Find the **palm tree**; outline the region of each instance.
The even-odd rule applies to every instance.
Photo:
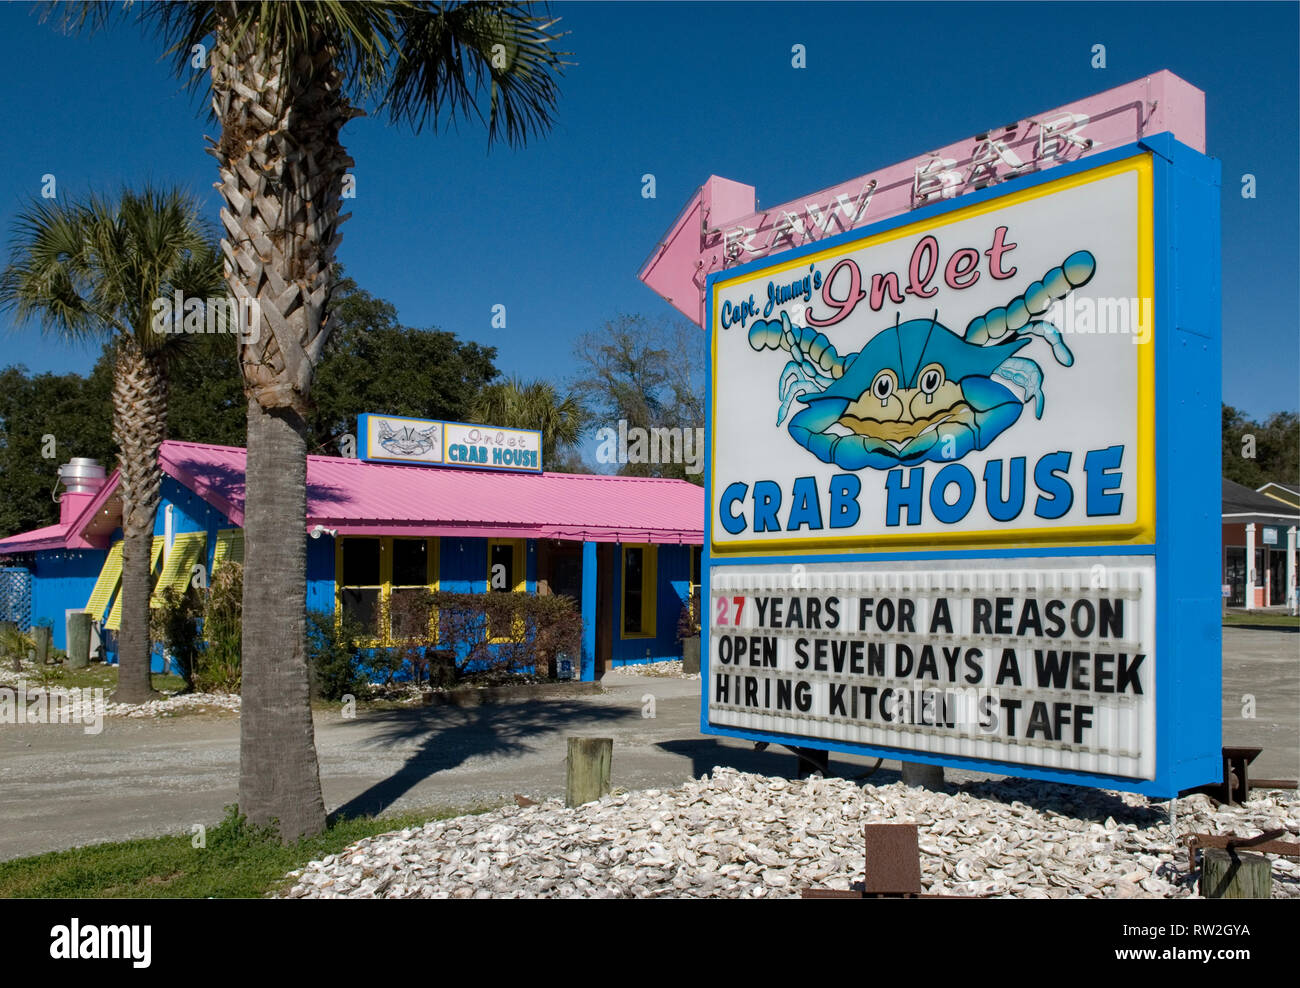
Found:
[[[113,435],[118,448],[123,519],[122,608],[118,646],[119,676],[114,701],[140,704],[151,698],[149,622],[153,533],[161,483],[158,451],[167,431],[167,361],[185,337],[174,332],[176,324],[156,320],[155,300],[171,301],[177,291],[186,299],[205,299],[225,292],[214,232],[202,221],[197,201],[180,191],[148,188],[141,192],[124,191],[116,204],[93,194],[81,202],[34,199],[21,209],[14,223],[9,264],[0,276],[0,306],[13,311],[19,322],[36,319],[44,329],[72,341],[110,336],[114,344]]]
[[[552,384],[543,380],[524,382],[516,376],[484,387],[471,404],[470,414],[476,421],[505,428],[536,429],[542,432],[542,466],[553,462],[557,447],[576,444],[583,432],[587,418],[586,409],[572,393],[561,397]]]
[[[486,127],[489,144],[501,138],[514,145],[550,128],[564,53],[553,50],[552,24],[514,3],[342,2],[154,3],[141,12],[169,46],[179,74],[198,82],[190,63],[196,51],[206,52],[213,111],[222,131],[210,152],[218,159],[227,280],[234,298],[259,302],[263,327],[258,342],[241,344],[241,363],[249,408],[245,517],[246,547],[239,805],[253,824],[277,823],[284,841],[323,830],[326,821],[309,703],[305,619],[305,422],[314,370],[329,336],[328,304],[334,283],[344,177],[354,164],[340,141],[340,130],[368,104],[419,131],[426,122],[475,114]],[[96,25],[119,7],[80,3],[81,22]]]

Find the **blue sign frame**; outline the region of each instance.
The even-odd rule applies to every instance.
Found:
[[[520,429],[472,423],[465,423],[448,420],[427,420],[403,416],[374,413],[363,413],[358,415],[357,458],[361,461],[423,467],[441,467],[519,473],[541,474],[545,471],[542,459],[542,430]],[[444,460],[438,462],[424,461],[387,456],[372,455],[369,445],[369,421],[372,417],[410,422],[422,425],[438,425],[443,427],[443,438],[445,443],[446,426],[455,426],[531,434],[537,436],[538,454],[538,465],[534,467],[506,466],[495,466],[487,463],[463,462]]]
[[[971,771],[1134,792],[1167,799],[1186,789],[1222,779],[1222,649],[1220,582],[1221,505],[1220,460],[1221,376],[1220,163],[1162,133],[1043,173],[1028,175],[783,253],[782,261],[854,242],[899,227],[1143,154],[1151,158],[1153,174],[1155,401],[1155,543],[1106,546],[1029,547],[1009,549],[816,554],[805,561],[830,562],[1122,555],[1154,559],[1157,663],[1155,698],[1155,777],[1149,780],[992,761],[712,725],[708,720],[711,656],[710,621],[701,622],[701,733],[951,767]],[[796,555],[713,554],[713,346],[709,346],[705,465],[706,513],[702,568],[800,561]],[[772,262],[763,260],[710,274],[705,286],[708,333],[714,334],[714,282],[761,270]]]

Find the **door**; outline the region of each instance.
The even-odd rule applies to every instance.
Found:
[[[611,543],[599,543],[597,549],[597,592],[595,650],[595,676],[598,681],[611,666],[613,635],[612,613],[613,583],[615,556],[615,546]]]
[[[551,544],[548,555],[546,573],[550,593],[571,597],[577,610],[581,610],[582,586],[582,543],[556,542]]]
[[[1245,547],[1226,547],[1225,583],[1230,584],[1230,593],[1228,604],[1232,607],[1245,607],[1245,585],[1246,581],[1245,564]]]
[[[1284,605],[1286,601],[1286,556],[1285,552],[1270,550],[1268,564],[1270,583],[1269,598],[1268,603],[1272,606]]]

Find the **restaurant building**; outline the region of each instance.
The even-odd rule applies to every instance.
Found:
[[[540,457],[513,450],[506,459],[526,469],[494,468],[491,439],[471,452],[468,442],[439,442],[453,460],[463,453],[464,464],[412,458],[402,451],[428,445],[428,422],[415,441],[394,433],[389,420],[383,448],[366,440],[377,423],[361,419],[361,458],[307,457],[307,609],[355,616],[385,645],[393,642],[386,604],[404,591],[422,589],[467,593],[503,590],[571,596],[582,611],[584,630],[581,656],[572,657],[575,676],[593,681],[613,667],[681,657],[677,620],[698,585],[704,502],[702,488],[682,480],[541,472]],[[22,626],[51,623],[55,647],[66,648],[66,614],[74,610],[90,610],[107,659],[114,662],[114,635],[121,620],[121,504],[117,473],[108,476],[91,460],[61,467],[66,483],[58,524],[0,540],[0,553],[11,609]],[[167,441],[158,452],[163,481],[153,543],[155,593],[167,586],[182,588],[200,573],[209,580],[223,565],[244,560],[244,448]],[[437,423],[442,440],[455,440],[450,423]],[[155,655],[154,672],[163,670],[161,653]]]

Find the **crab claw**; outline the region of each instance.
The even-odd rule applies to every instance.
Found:
[[[1044,397],[1041,388],[1043,378],[1041,369],[1036,362],[1026,358],[1012,357],[1006,360],[994,371],[994,375],[1010,382],[1022,389],[1026,403],[1032,398],[1035,402],[1035,417],[1041,419],[1044,407]]]
[[[1062,299],[1091,280],[1096,270],[1095,258],[1088,250],[1080,250],[1069,255],[1061,265],[1052,269],[1004,307],[995,307],[971,320],[963,336],[969,342],[981,345],[998,340],[1008,333],[1021,334],[1034,322],[1034,317],[1043,315],[1050,309],[1054,301]],[[1053,342],[1053,348],[1058,360],[1068,366],[1070,361],[1064,358]]]
[[[1053,323],[1045,321],[1032,321],[1021,332],[1038,336],[1048,342],[1052,349],[1053,355],[1062,366],[1070,367],[1074,359],[1071,351],[1065,343],[1059,330]]]
[[[757,351],[768,349],[779,349],[782,344],[782,327],[774,321],[758,320],[750,328],[748,338],[751,348]]]

